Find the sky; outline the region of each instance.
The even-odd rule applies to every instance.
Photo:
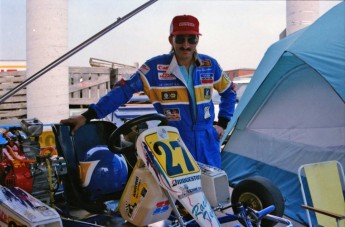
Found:
[[[196,16],[200,22],[200,31],[202,35],[199,40],[198,51],[216,58],[224,70],[243,68],[256,68],[269,46],[279,40],[279,34],[286,28],[286,2],[281,0],[173,0],[159,0],[92,43],[68,59],[68,65],[73,66],[89,66],[89,58],[96,58],[128,65],[141,64],[151,57],[170,52],[170,45],[168,41],[170,23],[173,17],[177,15],[188,14]],[[106,27],[149,0],[68,0],[68,50],[72,49]],[[0,60],[26,60],[26,0],[0,0]],[[320,14],[322,14],[340,1],[328,0],[330,1],[320,1]]]

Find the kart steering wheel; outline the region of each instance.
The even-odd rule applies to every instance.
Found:
[[[149,114],[137,117],[130,120],[126,122],[118,128],[113,132],[112,133],[109,138],[108,143],[109,150],[116,154],[123,154],[135,151],[134,147],[134,143],[130,143],[130,145],[126,145],[122,147],[121,142],[121,134],[125,135],[131,132],[132,131],[131,127],[139,125],[148,121],[159,120],[160,122],[159,126],[166,125],[168,125],[168,121],[165,115],[156,113],[153,114]]]

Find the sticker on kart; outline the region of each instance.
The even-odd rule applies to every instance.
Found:
[[[197,164],[188,150],[181,140],[181,139],[178,133],[179,132],[167,130],[168,127],[164,127],[159,130],[155,131],[144,136],[144,140],[146,144],[149,148],[157,161],[162,168],[165,174],[170,178],[174,178],[199,172],[200,170]]]

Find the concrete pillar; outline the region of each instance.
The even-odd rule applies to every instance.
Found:
[[[31,76],[67,52],[68,40],[68,0],[29,0],[27,3],[27,33],[27,77]],[[27,88],[27,115],[29,119],[35,117],[44,123],[58,123],[60,120],[69,116],[69,90],[68,65],[65,61],[30,84]]]
[[[294,0],[286,0],[286,35],[288,35],[301,29],[313,23],[319,16],[319,1],[302,0],[298,1]]]

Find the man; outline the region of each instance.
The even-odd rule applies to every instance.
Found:
[[[144,91],[148,96],[155,108],[157,112],[165,115],[169,121],[169,125],[177,128],[182,139],[193,156],[197,161],[217,167],[221,167],[220,148],[219,140],[223,135],[224,130],[233,115],[236,99],[236,93],[233,89],[232,83],[228,77],[222,70],[216,60],[206,55],[198,54],[196,48],[200,37],[198,19],[190,15],[182,15],[174,17],[171,23],[169,41],[172,47],[172,51],[168,54],[157,56],[145,62],[135,74],[127,81],[122,80],[118,83],[118,87],[112,90],[105,96],[101,98],[97,104],[91,104],[86,112],[79,116],[73,118],[62,120],[61,123],[74,125],[73,132],[91,119],[102,118],[114,111],[122,104],[126,103],[132,96],[134,92]],[[217,90],[221,97],[220,109],[217,124],[213,125],[214,117],[214,106],[212,100],[212,96],[213,88]]]

